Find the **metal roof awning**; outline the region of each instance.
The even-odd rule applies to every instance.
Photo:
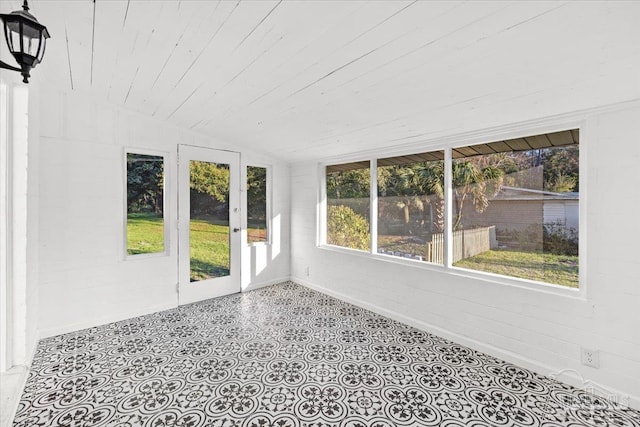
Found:
[[[569,130],[531,136],[499,141],[488,143],[462,147],[452,149],[452,157],[456,159],[481,155],[509,152],[527,151],[532,150],[546,148],[567,146],[579,143],[579,129]]]
[[[517,138],[455,148],[452,149],[452,158],[457,159],[483,155],[512,152],[517,152],[579,144],[579,129],[562,131]],[[377,159],[378,166],[390,166],[444,160],[444,151],[439,149],[434,151]],[[327,166],[326,172],[329,173],[369,168],[371,163],[367,160]]]
[[[352,162],[348,163],[332,165],[327,165],[326,170],[326,174],[337,172],[341,172],[353,170],[369,168],[370,166],[370,161],[366,161]]]

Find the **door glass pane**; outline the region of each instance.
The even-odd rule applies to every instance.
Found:
[[[164,174],[164,160],[162,156],[127,153],[127,255],[161,253],[165,251],[164,242],[163,194]]]
[[[229,165],[225,164],[201,161],[190,161],[190,278],[191,282],[220,277],[229,276],[230,272],[229,194]]]

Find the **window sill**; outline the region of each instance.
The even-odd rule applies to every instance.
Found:
[[[262,242],[254,242],[248,243],[250,242],[245,243],[245,246],[248,247],[270,246],[272,242],[268,241],[264,241]]]
[[[448,274],[504,286],[515,287],[529,291],[550,294],[563,297],[580,300],[586,300],[584,285],[579,288],[571,288],[565,286],[536,281],[505,276],[497,274],[473,270],[457,267],[446,267],[443,265],[428,263],[423,261],[408,259],[381,254],[375,254],[364,251],[325,244],[317,246],[319,249],[344,254],[354,255],[360,257],[430,271],[435,271],[441,273]]]
[[[168,251],[163,251],[165,252],[151,253],[138,254],[130,255],[125,255],[125,261],[147,260],[149,259],[158,258],[169,257],[169,254],[170,255]]]

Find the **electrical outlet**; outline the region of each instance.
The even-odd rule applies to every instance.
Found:
[[[595,368],[599,368],[600,364],[599,359],[599,351],[593,349],[581,348],[581,361],[583,365],[588,366]]]
[[[305,276],[308,277],[309,277],[310,273],[310,270],[308,266],[306,267],[305,268]]]

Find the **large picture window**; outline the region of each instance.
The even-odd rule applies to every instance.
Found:
[[[370,250],[370,165],[368,161],[354,163],[326,166],[326,180],[327,210],[326,214],[327,228],[326,240],[327,244],[366,251]]]
[[[453,266],[578,288],[578,241],[579,165],[578,130],[540,135],[453,150],[452,185]]]
[[[574,288],[579,287],[579,131],[576,129],[442,150],[376,159],[373,165],[368,161],[326,166],[326,243],[416,262],[435,264]],[[370,215],[374,216],[375,235],[371,235]],[[377,189],[372,207],[370,185]],[[375,174],[370,174],[370,167],[375,167]]]
[[[381,254],[441,264],[443,263],[444,202],[444,151],[431,152],[390,158],[377,159],[377,178],[378,198],[377,251]]]
[[[133,152],[126,152],[127,186],[126,185],[127,200],[126,247],[127,255],[161,253],[165,252],[164,196],[164,185],[165,165],[163,156],[137,153]]]

